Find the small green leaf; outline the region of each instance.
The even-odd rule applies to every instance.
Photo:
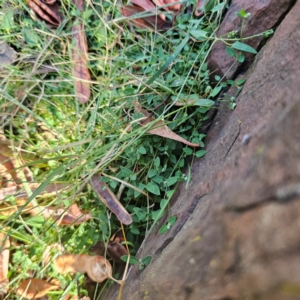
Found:
[[[150,182],[146,185],[147,190],[152,193],[156,195],[160,195],[160,190],[158,185],[152,181]]]
[[[167,231],[173,226],[177,219],[177,217],[175,216],[173,216],[169,218],[167,224],[163,225],[159,230],[158,233],[161,234]]]
[[[164,210],[158,210],[156,211],[152,211],[151,214],[153,220],[156,221],[160,219],[164,214]]]
[[[148,173],[148,178],[152,178],[153,177],[157,174],[157,170],[151,169]]]
[[[209,107],[213,105],[214,105],[215,102],[209,99],[198,99],[195,104],[201,106]]]
[[[203,30],[198,29],[196,30],[191,30],[190,34],[197,39],[202,39],[206,37],[207,33],[207,32]]]
[[[237,41],[232,45],[232,48],[242,51],[251,53],[256,54],[257,54],[257,51],[252,47],[244,43]]]
[[[235,51],[232,47],[226,46],[226,49],[225,50],[228,56],[230,57],[234,57],[235,55]]]
[[[154,165],[155,167],[159,167],[160,165],[160,159],[161,158],[157,157],[156,158],[154,161]]]
[[[140,146],[137,150],[138,152],[142,154],[146,154],[147,152],[144,146]]]
[[[171,227],[177,220],[177,216],[173,216],[169,218],[168,222]]]
[[[224,6],[224,2],[222,2],[213,7],[214,8],[210,11],[213,12],[217,12],[221,10]]]
[[[237,13],[235,14],[244,19],[245,19],[251,16],[251,14],[246,12],[244,9],[242,9]]]
[[[168,227],[166,223],[165,225],[164,225],[159,229],[158,234],[162,234],[166,232],[167,230],[168,232]]]
[[[14,28],[15,27],[14,20],[14,15],[13,11],[8,11],[4,16],[1,23],[1,28],[5,30],[9,30]]]
[[[236,80],[236,85],[238,85],[239,86],[244,84],[246,80],[245,78],[243,79]]]
[[[199,158],[202,157],[206,154],[206,150],[201,150],[197,151],[195,155],[197,155],[195,156]]]
[[[34,46],[39,43],[39,38],[37,34],[32,30],[26,29],[23,30],[23,35],[26,42],[29,46]]]
[[[174,185],[176,182],[177,184],[178,178],[176,177],[169,177],[165,182],[166,186],[169,186],[167,187]]]
[[[239,52],[237,56],[237,60],[241,63],[243,63],[245,59],[245,57],[244,53],[240,52]]]
[[[133,234],[139,235],[140,233],[139,229],[135,227],[131,227],[130,230]]]
[[[151,263],[152,257],[153,256],[148,256],[144,257],[141,261],[145,266],[149,265],[150,261]]]
[[[211,91],[209,96],[212,97],[214,97],[221,91],[222,87],[220,84],[219,86],[217,86]]]
[[[160,207],[161,209],[165,208],[168,202],[166,199],[162,199],[160,202]]]
[[[129,264],[133,264],[133,265],[139,262],[139,259],[138,258],[134,256],[130,256],[129,263]],[[128,256],[126,255],[122,256],[121,255],[121,260],[124,260],[122,261],[127,262]]]
[[[147,212],[140,208],[136,207],[134,207],[133,210],[136,214],[139,220],[141,221],[145,221],[147,216]]]

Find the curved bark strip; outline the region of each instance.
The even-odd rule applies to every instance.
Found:
[[[98,174],[96,174],[92,176],[91,181],[91,185],[94,190],[97,194],[100,199],[117,217],[120,221],[122,223],[126,225],[128,225],[132,223],[132,219],[130,215],[119,201],[112,191],[109,188],[105,183],[101,181],[101,176]]]

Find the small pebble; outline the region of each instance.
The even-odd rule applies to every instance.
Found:
[[[243,145],[247,145],[250,141],[250,135],[249,134],[245,134],[242,139],[242,143]]]

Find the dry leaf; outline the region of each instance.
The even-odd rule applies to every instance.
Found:
[[[185,144],[192,147],[199,147],[200,145],[201,144],[192,143],[183,138],[169,129],[169,127],[162,121],[158,121],[152,124],[154,128],[153,128],[147,131],[148,134],[152,134],[167,138],[184,143]],[[139,123],[141,126],[145,126],[151,122],[155,121],[155,119],[148,111],[144,109],[138,101],[135,101],[134,106],[136,112],[140,112],[144,114],[146,118]]]
[[[84,0],[72,0],[72,3],[76,6],[79,11],[83,11],[84,7]]]
[[[120,221],[122,223],[128,225],[132,223],[132,219],[130,215],[119,201],[115,195],[104,182],[101,181],[101,175],[97,174],[96,174],[92,176],[91,181],[91,185],[93,189],[97,194],[100,199],[117,217]]]
[[[43,253],[42,257],[43,265],[46,266],[50,261],[51,256],[51,252],[52,250],[56,250],[58,252],[64,252],[65,249],[64,248],[61,244],[55,243],[54,244],[48,245]]]
[[[60,288],[58,285],[50,283],[44,280],[36,278],[31,278],[33,279],[26,279],[21,282],[19,286],[15,292],[18,295],[24,297],[28,299],[34,299],[42,297],[52,290],[56,290]]]
[[[9,239],[4,233],[0,233],[0,296],[3,294],[7,293],[8,289],[8,285],[9,281],[7,277],[9,260],[9,251],[10,243]]]
[[[185,144],[192,147],[199,147],[200,145],[201,144],[192,143],[183,138],[169,129],[169,127],[162,121],[158,121],[152,126],[156,128],[154,128],[147,131],[148,134],[152,134],[167,138],[184,143]]]
[[[203,15],[204,14],[202,8],[203,8],[205,4],[205,0],[198,0],[195,11],[195,16],[199,16],[198,17]]]
[[[50,24],[56,27],[59,26],[62,20],[62,16],[59,11],[59,7],[57,3],[53,3],[56,1],[51,1],[54,2],[50,5],[41,1],[42,0],[27,0],[27,4],[34,12],[37,16],[38,17]]]
[[[84,25],[80,24],[72,27],[73,40],[75,40],[75,44],[72,50],[72,59],[74,67],[75,91],[77,98],[80,103],[85,103],[89,100],[90,96],[90,84],[89,82],[91,79],[89,70],[87,66],[88,58],[88,54],[87,56],[88,50],[87,41],[85,33]]]
[[[182,4],[175,2],[180,2],[177,0],[153,0],[154,3],[159,7],[161,7],[168,11],[171,11],[180,12],[181,8],[182,8]],[[172,3],[175,3],[172,5],[168,5]],[[132,3],[132,0],[131,1]]]
[[[84,214],[82,213],[77,205],[78,204],[72,204],[68,209],[56,208],[47,207],[40,206],[40,208],[43,214],[46,219],[51,218],[52,218],[57,221],[58,225],[78,225],[89,220],[92,217],[90,213]]]
[[[97,255],[103,256],[105,253],[106,247],[104,242],[102,241],[97,241],[94,245],[89,248],[89,251]]]
[[[128,254],[128,252],[125,246],[117,242],[110,242],[107,247],[107,252],[110,257],[115,261],[121,263],[125,262],[122,259],[121,261],[121,257],[125,255],[127,256]]]
[[[17,159],[11,158],[10,158],[1,154],[0,155],[0,164],[1,164],[6,168],[7,172],[14,181],[18,184],[22,183],[22,176],[23,174],[28,182],[32,182],[33,180],[33,175],[29,168],[28,167],[24,167],[20,171],[20,167],[24,165],[24,163],[21,159],[15,158]]]
[[[54,266],[57,272],[61,274],[74,273],[78,272],[81,273],[87,273],[90,279],[96,282],[101,282],[108,278],[111,278],[112,274],[112,268],[108,260],[101,256],[90,256],[86,254],[64,254],[66,255],[61,255],[57,257],[54,261]]]
[[[0,202],[11,196],[15,197],[18,200],[20,200],[20,204],[22,205],[28,200],[28,196],[26,192],[22,189],[18,189],[20,188],[16,186],[10,186],[12,187],[1,188],[0,191]],[[54,196],[61,192],[68,187],[66,186],[68,185],[61,183],[54,183],[49,185],[38,195],[41,197],[46,196],[44,197]],[[30,183],[29,186],[32,192],[33,192],[41,185],[38,183]]]
[[[150,16],[142,18],[130,19],[129,22],[131,22],[136,26],[140,28],[148,28],[152,30],[166,30],[172,27],[172,24],[164,20],[165,18],[160,15],[153,15],[155,16]],[[148,9],[143,8],[145,7],[128,5],[124,7],[121,7],[121,12],[124,17],[130,17],[135,15],[136,14],[146,11],[148,12]],[[152,8],[149,12],[155,12],[156,9],[154,4]],[[147,2],[147,6],[148,8],[148,4]]]
[[[115,261],[120,263],[124,263],[123,262],[120,258],[122,257],[120,256],[128,255],[128,252],[125,246],[121,244],[125,239],[124,238],[123,233],[121,229],[119,229],[110,239],[108,243],[107,247],[106,247],[104,242],[100,241],[97,241],[94,245],[90,247],[89,251],[94,253],[95,254],[100,255],[104,255],[105,251],[105,247],[108,255]]]

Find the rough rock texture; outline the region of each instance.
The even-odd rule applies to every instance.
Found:
[[[192,180],[187,190],[182,184],[171,208],[171,215],[177,215],[178,220],[168,232],[162,235],[157,235],[157,230],[149,236],[139,256],[152,255],[153,259],[150,265],[141,273],[135,265],[130,272],[124,290],[122,300],[200,300],[244,300],[300,300],[300,102],[300,54],[300,2],[298,1],[279,26],[275,34],[260,51],[248,73],[247,80],[243,90],[239,96],[236,110],[232,112],[225,109],[220,110],[209,132],[207,140],[207,154],[204,159],[196,161],[192,170]],[[117,287],[101,299],[116,299]]]
[[[252,1],[246,0],[233,0],[217,32],[217,36],[223,36],[235,30],[240,34],[242,24],[242,20],[236,13],[243,9],[248,13],[251,13],[251,17],[245,20],[242,37],[247,37],[252,36],[273,28],[286,13],[291,5],[296,1],[292,0],[256,0]],[[226,78],[232,78],[241,66],[238,62],[234,64],[235,59],[228,56],[225,51],[226,45],[222,42],[217,42],[209,56],[208,61],[209,67],[211,71],[215,71],[223,76],[226,72]],[[243,41],[258,50],[260,43],[265,39],[261,36],[256,38],[245,41]],[[248,65],[252,61],[254,56],[251,54],[247,54],[244,65]]]

